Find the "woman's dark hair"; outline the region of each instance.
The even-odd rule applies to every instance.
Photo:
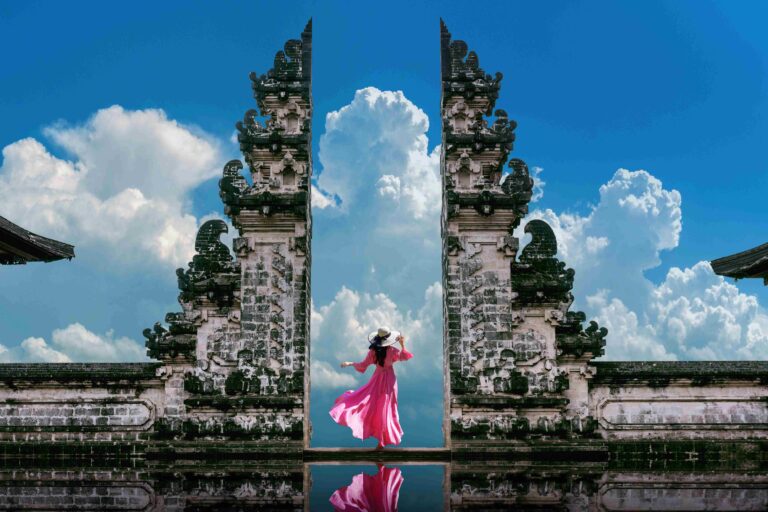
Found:
[[[381,337],[377,335],[373,339],[369,347],[371,349],[375,351],[376,361],[378,365],[383,367],[384,365],[388,347],[382,347],[381,344],[388,337]]]

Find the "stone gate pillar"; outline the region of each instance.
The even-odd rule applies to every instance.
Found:
[[[243,175],[243,162],[234,159],[225,165],[219,193],[238,236],[233,241],[234,256],[219,237],[229,228],[222,220],[209,221],[200,228],[196,244],[197,253],[187,270],[178,269],[182,312],[167,315],[168,332],[159,325],[145,332],[150,355],[168,362],[165,408],[161,434],[174,439],[246,440],[279,446],[283,452],[308,446],[310,434],[308,397],[309,393],[310,250],[311,227],[310,194],[311,161],[311,20],[299,39],[289,40],[275,56],[273,68],[263,75],[250,74],[257,108],[246,112],[243,122],[237,123],[238,138],[247,168],[247,177]]]
[[[514,143],[516,123],[502,110],[494,110],[502,76],[485,74],[475,53],[468,50],[466,42],[453,39],[441,21],[442,117],[442,143],[441,166],[443,193],[442,229],[443,249],[445,397],[446,413],[444,428],[446,444],[456,451],[535,437],[588,435],[595,427],[588,414],[586,379],[589,375],[588,361],[602,353],[606,331],[594,325],[582,331],[583,314],[569,312],[574,271],[556,259],[557,245],[552,229],[542,221],[530,221],[525,227],[533,238],[518,257],[519,241],[512,233],[527,213],[533,185],[526,163],[519,159],[507,159]]]

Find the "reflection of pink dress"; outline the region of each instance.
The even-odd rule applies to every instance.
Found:
[[[350,427],[355,438],[365,439],[372,436],[382,444],[399,444],[403,433],[399,420],[397,405],[397,384],[393,366],[395,362],[409,360],[413,355],[405,349],[401,351],[393,347],[388,347],[384,366],[380,366],[376,363],[375,352],[371,348],[363,362],[353,364],[356,370],[362,373],[372,364],[377,367],[368,383],[356,390],[347,391],[336,399],[334,406],[330,409],[330,415],[337,423]]]
[[[354,476],[351,485],[336,490],[329,501],[333,506],[335,511],[352,512],[396,512],[398,506],[399,490],[403,482],[403,478],[399,469],[380,466],[377,475],[370,475],[363,473]]]

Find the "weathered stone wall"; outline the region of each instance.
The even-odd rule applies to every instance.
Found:
[[[290,40],[276,56],[273,69],[262,75],[250,74],[258,109],[249,110],[237,126],[239,143],[251,179],[243,177],[243,163],[236,159],[225,165],[219,193],[238,234],[233,243],[234,255],[219,239],[228,227],[223,221],[210,221],[201,227],[196,244],[197,254],[187,269],[178,271],[182,312],[169,315],[170,330],[159,328],[146,333],[151,354],[168,362],[168,400],[161,434],[164,439],[233,439],[274,442],[301,448],[309,440],[308,407],[308,348],[309,330],[311,218],[310,211],[311,143],[311,22],[298,40]]]
[[[158,374],[159,364],[52,364],[46,365],[10,364],[0,366],[0,438],[0,442],[35,442],[91,440],[113,442],[130,442],[145,441],[149,438],[158,415],[162,414],[165,400],[164,383]]]
[[[522,249],[513,232],[526,214],[534,185],[524,161],[510,158],[516,125],[503,110],[494,110],[502,77],[487,75],[463,41],[454,41],[444,24],[441,28],[442,90],[443,282],[444,286],[445,424],[446,444],[457,458],[479,451],[509,450],[516,442],[604,446],[602,440],[669,439],[766,439],[768,432],[768,362],[614,363],[592,361],[603,354],[607,331],[571,309],[574,271],[557,258],[557,240],[547,223],[535,219],[524,226],[532,240]],[[300,457],[312,434],[308,419],[311,238],[311,27],[309,23],[299,39],[287,41],[268,73],[250,75],[257,108],[248,111],[236,128],[245,163],[235,159],[224,166],[219,193],[237,234],[231,249],[220,240],[229,227],[223,220],[209,220],[198,229],[194,257],[186,269],[177,269],[180,309],[144,331],[148,353],[158,364],[68,364],[0,365],[0,441],[7,452],[17,440],[30,443],[100,442],[190,446],[202,450],[236,441],[273,455]]]
[[[546,436],[578,436],[594,434],[595,422],[588,414],[586,364],[591,357],[602,354],[605,332],[593,324],[586,330],[582,329],[583,314],[570,312],[573,272],[555,258],[557,247],[553,231],[542,221],[530,221],[525,228],[533,239],[519,255],[519,241],[512,233],[528,210],[533,184],[526,163],[519,159],[506,160],[513,147],[515,124],[503,110],[493,110],[500,90],[501,73],[491,77],[480,68],[478,56],[462,41],[453,41],[444,23],[441,27],[443,140],[441,166],[443,186],[443,269],[445,328],[444,340],[446,369],[446,442],[454,448],[468,448],[488,442]]]
[[[234,252],[220,240],[229,227],[223,220],[208,221],[198,229],[194,257],[186,269],[177,269],[181,311],[166,315],[166,326],[159,322],[144,331],[149,356],[162,362],[143,365],[1,365],[0,374],[5,375],[0,386],[0,440],[38,441],[186,441],[235,440],[279,444],[287,454],[299,452],[310,436],[307,412],[311,221],[310,211],[311,141],[311,21],[299,39],[289,41],[275,57],[273,69],[262,75],[250,74],[257,109],[249,110],[237,126],[241,150],[251,176],[248,181],[241,173],[244,165],[236,159],[225,165],[219,193],[238,235],[234,242]]]
[[[512,235],[526,213],[533,183],[523,160],[507,158],[513,147],[515,123],[501,110],[493,110],[500,91],[501,73],[492,77],[479,66],[479,58],[463,41],[453,40],[445,25],[441,23],[442,79],[442,114],[443,254],[446,441],[456,454],[469,457],[476,448],[495,450],[505,443],[590,439],[680,438],[763,439],[768,433],[768,362],[593,363],[593,359],[603,355],[607,332],[593,321],[585,328],[585,314],[570,311],[574,271],[557,259],[557,241],[551,228],[542,220],[527,221],[524,231],[532,236],[530,242],[519,251],[520,241]]]
[[[768,439],[768,374],[765,363],[724,361],[720,362],[596,362],[594,376],[590,384],[589,397],[590,413],[598,422],[601,435],[607,439],[688,439],[715,438],[724,440],[733,439]]]

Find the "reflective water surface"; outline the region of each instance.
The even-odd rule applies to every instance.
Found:
[[[650,510],[693,511],[701,510],[768,511],[768,475],[765,444],[750,459],[730,460],[703,460],[702,452],[678,453],[671,457],[647,457],[643,460],[614,458],[610,461],[572,463],[523,460],[457,461],[442,463],[410,463],[406,462],[346,464],[330,462],[312,464],[289,460],[239,461],[214,458],[199,460],[94,459],[73,461],[61,458],[44,462],[0,459],[0,510],[160,510],[183,511],[223,510],[339,510],[344,511],[505,510],[630,511]]]
[[[311,466],[312,487],[310,493],[310,510],[371,511],[443,510],[444,506],[444,483],[445,467],[435,465],[368,465],[364,466],[330,465],[324,466],[315,465]]]
[[[489,509],[594,511],[639,511],[644,510],[685,511],[712,510],[733,511],[768,511],[768,480],[765,473],[699,472],[665,472],[647,471],[625,472],[601,472],[588,468],[573,467],[526,469],[521,471],[509,466],[493,471],[453,471],[451,467],[405,466],[370,468],[353,476],[350,484],[339,488],[328,497],[328,482],[338,482],[351,467],[312,467],[313,482],[323,480],[323,488],[311,491],[310,510],[362,511],[481,510]],[[450,487],[441,489],[440,479]]]

